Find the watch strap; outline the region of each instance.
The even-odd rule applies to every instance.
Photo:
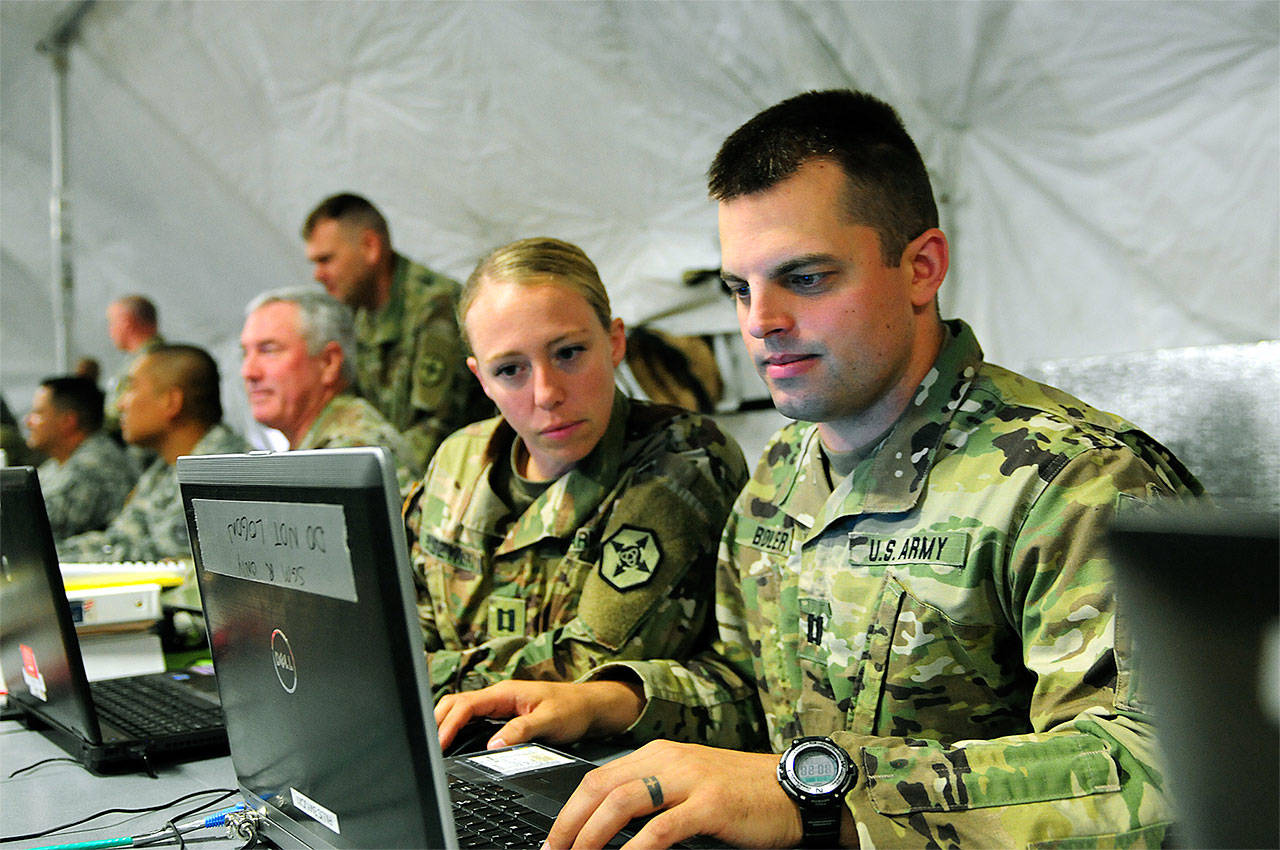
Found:
[[[839,848],[839,833],[844,805],[842,800],[837,800],[830,803],[800,805],[803,833],[801,848]]]

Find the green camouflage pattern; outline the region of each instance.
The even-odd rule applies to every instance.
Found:
[[[121,509],[139,476],[124,449],[106,433],[98,431],[87,436],[62,464],[52,457],[39,466],[38,473],[50,524],[55,538],[59,540],[81,533],[105,528]]]
[[[402,498],[407,495],[419,471],[411,466],[411,452],[407,441],[376,408],[364,399],[344,393],[334,397],[326,404],[294,450],[373,446],[382,446],[390,452],[395,468],[397,481]]]
[[[500,417],[471,425],[442,443],[422,484],[406,504],[406,518],[432,686],[436,694],[475,689],[509,678],[573,680],[599,664],[618,658],[682,658],[707,641],[718,535],[748,473],[740,448],[708,418],[678,408],[631,400],[617,393],[608,428],[594,452],[554,482],[518,516],[494,489],[491,477],[495,464],[509,464],[515,433]]]
[[[1129,423],[1060,392],[983,361],[977,341],[963,322],[949,322],[947,342],[906,412],[878,447],[831,490],[820,453],[816,426],[797,422],[775,434],[735,507],[722,537],[716,609],[720,637],[691,663],[628,663],[644,680],[649,704],[631,731],[638,738],[673,737],[730,747],[781,751],[797,735],[828,735],[849,752],[860,774],[847,798],[863,847],[975,847],[1159,846],[1171,817],[1148,709],[1137,690],[1123,617],[1118,620],[1104,533],[1120,502],[1198,496],[1201,486],[1167,450]]]
[[[436,448],[447,435],[466,424],[491,415],[494,410],[467,367],[465,350],[454,315],[460,286],[455,281],[415,263],[397,253],[391,292],[388,302],[378,312],[360,308],[355,315],[357,389],[408,441],[415,475],[425,469]]]
[[[122,509],[105,529],[76,535],[58,543],[57,549],[60,560],[70,562],[97,562],[146,561],[164,559],[191,559],[192,553],[175,468],[158,457],[142,474]],[[250,447],[241,436],[224,424],[218,424],[205,433],[189,454],[198,455],[246,452]]]

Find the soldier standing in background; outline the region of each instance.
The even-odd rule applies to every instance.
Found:
[[[308,216],[302,229],[308,260],[314,265],[314,276],[333,297],[355,310],[357,347],[355,357],[357,392],[375,406],[409,441],[415,466],[423,470],[442,439],[454,430],[493,412],[467,368],[455,316],[458,283],[394,252],[385,218],[367,199],[348,193],[325,198]]]
[[[135,294],[122,297],[112,302],[106,310],[109,338],[117,349],[129,355],[112,374],[105,387],[104,410],[104,429],[111,435],[119,437],[120,433],[118,402],[126,379],[134,363],[141,356],[164,342],[158,330],[158,312],[153,302],[145,296]]]

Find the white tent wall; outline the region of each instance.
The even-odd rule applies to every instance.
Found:
[[[520,236],[549,233],[577,242],[598,262],[621,317],[634,324],[690,297],[678,281],[683,270],[717,266],[714,205],[706,201],[703,174],[722,137],[762,107],[804,89],[840,86],[864,88],[896,105],[930,165],[954,253],[942,311],[971,321],[991,359],[1015,368],[1048,359],[1280,337],[1280,5],[1275,2],[840,2],[198,2],[118,2],[92,6],[70,54],[68,210],[75,282],[72,354],[120,362],[105,336],[104,307],[121,294],[143,291],[157,302],[166,336],[208,346],[222,360],[230,419],[244,421],[236,346],[244,304],[260,290],[310,279],[298,228],[309,207],[332,191],[358,190],[383,208],[400,251],[461,279],[486,249]],[[51,62],[33,47],[67,3],[1,0],[0,19],[0,387],[19,413],[55,362],[49,212]],[[702,331],[736,328],[728,302],[699,314]]]

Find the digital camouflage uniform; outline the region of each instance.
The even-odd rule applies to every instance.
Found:
[[[735,506],[722,538],[716,603],[720,638],[696,666],[662,662],[628,664],[643,678],[649,703],[631,732],[640,738],[671,737],[736,748],[781,751],[798,735],[828,735],[850,753],[860,774],[847,798],[863,847],[1009,847],[1160,846],[1170,816],[1150,720],[1132,675],[1124,619],[1117,621],[1104,533],[1120,501],[1199,493],[1199,485],[1169,452],[1125,420],[1089,407],[1066,394],[984,362],[977,341],[963,322],[949,322],[947,341],[908,409],[879,446],[830,492],[815,425],[791,424],[774,436]]]
[[[63,464],[50,457],[38,469],[41,488],[54,538],[61,539],[84,532],[105,528],[122,507],[138,476],[124,449],[103,431],[97,431],[85,437]]]
[[[59,542],[57,548],[60,560],[74,562],[155,560],[169,558],[192,558],[185,516],[176,475],[176,468],[158,457],[142,474],[123,508],[105,530],[83,533]],[[192,455],[248,452],[249,446],[243,438],[224,424],[218,424],[209,430],[190,451]]]
[[[384,446],[391,454],[401,495],[405,495],[413,484],[415,475],[408,466],[410,454],[406,439],[366,400],[347,394],[338,394],[327,403],[294,450],[371,446]]]
[[[413,469],[422,472],[442,439],[469,422],[491,415],[493,410],[465,363],[465,352],[455,317],[459,284],[397,254],[389,300],[378,312],[359,309],[355,316],[357,384],[359,394],[371,402],[409,441]]]
[[[544,491],[517,517],[492,485],[494,464],[510,464],[514,432],[500,417],[471,425],[442,443],[422,485],[406,504],[406,517],[432,686],[436,693],[475,689],[509,678],[571,680],[599,664],[615,658],[682,657],[709,639],[716,541],[733,500],[748,476],[740,448],[708,418],[677,408],[630,400],[617,393],[607,431],[593,452]]]

